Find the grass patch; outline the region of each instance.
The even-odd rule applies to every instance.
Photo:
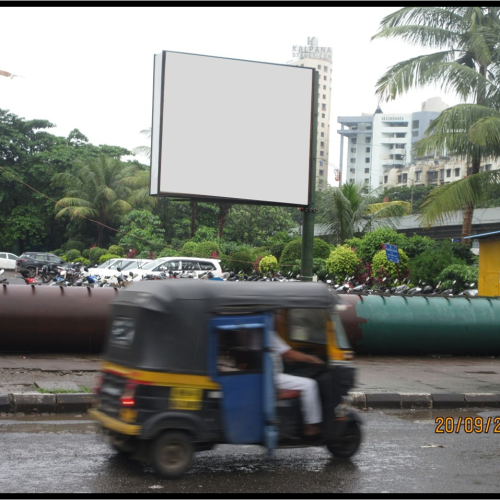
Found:
[[[53,389],[45,389],[34,386],[34,387],[39,393],[46,394],[55,394],[76,393],[90,393],[91,391],[90,387],[84,386],[78,386],[79,388],[78,390],[70,389],[55,388]]]

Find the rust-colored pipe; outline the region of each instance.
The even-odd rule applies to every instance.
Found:
[[[0,351],[72,352],[89,353],[101,352],[111,309],[110,305],[119,290],[110,287],[102,288],[44,286],[0,285]]]

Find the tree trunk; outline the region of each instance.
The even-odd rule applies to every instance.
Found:
[[[218,238],[221,239],[223,235],[223,231],[227,216],[232,206],[232,204],[228,203],[218,203],[219,207],[218,222]]]
[[[197,201],[193,200],[190,201],[191,211],[191,221],[190,238],[193,238],[195,234],[196,230],[196,226],[197,208]]]
[[[99,224],[98,227],[98,238],[97,245],[100,249],[103,241],[103,232],[104,228],[103,226]]]
[[[464,211],[462,231],[462,243],[470,245],[472,243],[470,239],[464,239],[464,238],[472,235],[472,224],[474,209],[474,202],[470,202],[466,204]],[[479,173],[481,159],[481,155],[476,155],[472,160],[471,171],[471,175]]]

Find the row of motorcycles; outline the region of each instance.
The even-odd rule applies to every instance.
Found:
[[[191,272],[187,271],[182,273],[169,271],[156,274],[147,274],[142,277],[142,281],[157,280],[190,278],[195,279],[203,279],[225,281],[299,281],[300,276],[293,278],[290,272],[286,277],[279,272],[275,273],[268,273],[264,275],[255,271],[249,275],[241,271],[237,273],[233,272],[225,272],[219,277],[215,277],[211,271],[208,271],[199,275],[195,272]]]
[[[472,297],[477,296],[478,291],[475,287],[475,283],[465,283],[465,289],[461,290],[456,287],[456,280],[453,281],[450,288],[443,289],[441,281],[434,287],[425,283],[421,279],[416,286],[410,287],[408,278],[403,279],[401,285],[396,278],[393,283],[389,283],[387,278],[380,279],[367,277],[364,283],[357,282],[354,277],[346,277],[343,281],[337,284],[333,284],[331,280],[327,280],[331,288],[340,294],[358,294],[369,295],[373,294],[394,295],[408,295],[445,296],[465,296]]]
[[[104,279],[97,275],[91,275],[86,267],[79,263],[73,263],[63,266],[52,267],[44,265],[37,276],[30,278],[27,271],[21,271],[20,278],[24,280],[26,284],[31,285],[51,284],[48,286],[61,286],[65,287],[70,286],[105,287],[123,287],[128,285],[132,278],[132,273],[128,276],[122,274],[120,268],[117,270],[121,273],[108,279]],[[1,270],[0,275],[4,272]]]

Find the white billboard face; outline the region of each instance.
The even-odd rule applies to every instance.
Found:
[[[152,139],[151,194],[185,197],[202,197],[247,202],[277,203],[287,205],[305,205],[309,204],[311,160],[313,104],[313,69],[170,52],[155,56]]]

